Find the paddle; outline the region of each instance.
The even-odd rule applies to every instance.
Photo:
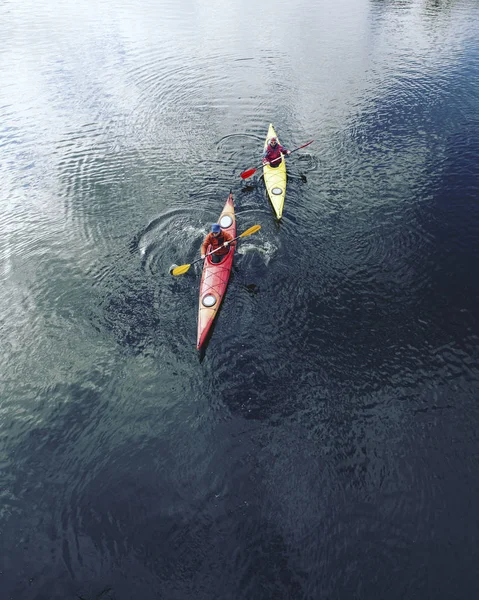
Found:
[[[250,177],[262,166],[263,166],[263,162],[261,164],[254,168],[247,170],[246,170],[239,174],[242,179],[246,179]],[[309,141],[309,142],[290,151],[290,154],[309,145],[315,141],[313,140]],[[275,162],[282,159],[279,157],[270,162]],[[267,163],[265,164],[269,164],[271,163]]]
[[[172,268],[170,268],[170,273],[175,276],[181,275],[187,272],[192,264],[194,264],[205,259],[200,258],[189,264],[186,264]],[[227,243],[229,244],[238,239],[251,235],[261,229],[261,225],[254,225],[248,229],[238,236],[234,238]],[[221,248],[225,246],[225,244],[216,249],[206,254],[205,257],[215,253]]]

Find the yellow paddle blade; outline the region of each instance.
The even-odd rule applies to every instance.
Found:
[[[261,229],[261,226],[259,225],[254,225],[248,229],[239,236],[238,237],[240,238],[248,236],[256,232]]]
[[[181,275],[187,272],[189,269],[191,265],[192,264],[185,264],[174,268],[171,272],[172,275],[176,276]]]

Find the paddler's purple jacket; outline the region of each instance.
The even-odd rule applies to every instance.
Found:
[[[263,163],[267,162],[270,163],[272,167],[277,167],[282,163],[280,158],[282,153],[286,154],[288,150],[277,142],[273,149],[269,143],[266,150],[263,155]],[[273,160],[278,159],[279,160]]]

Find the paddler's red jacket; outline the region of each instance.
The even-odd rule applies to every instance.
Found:
[[[271,163],[271,166],[276,167],[281,164],[281,154],[285,154],[289,151],[286,148],[278,143],[277,142],[273,149],[269,143],[266,150],[263,155],[263,163]],[[273,160],[277,158],[279,160]]]
[[[212,232],[207,235],[202,245],[200,254],[203,255],[207,254],[208,251],[213,251],[214,250],[226,242],[230,242],[234,239],[232,235],[228,232],[222,230],[218,236],[214,236]],[[224,247],[214,253],[221,256],[223,256],[229,252],[229,247]],[[212,247],[208,250],[209,246]]]

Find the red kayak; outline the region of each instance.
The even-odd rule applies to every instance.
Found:
[[[234,244],[229,246],[229,252],[218,265],[211,262],[211,256],[207,256],[204,261],[203,273],[200,285],[197,342],[197,349],[201,349],[206,340],[210,329],[220,306],[228,284],[233,262],[235,248]],[[230,193],[218,221],[223,231],[230,233],[232,237],[236,237],[236,223],[234,209],[233,195]]]

